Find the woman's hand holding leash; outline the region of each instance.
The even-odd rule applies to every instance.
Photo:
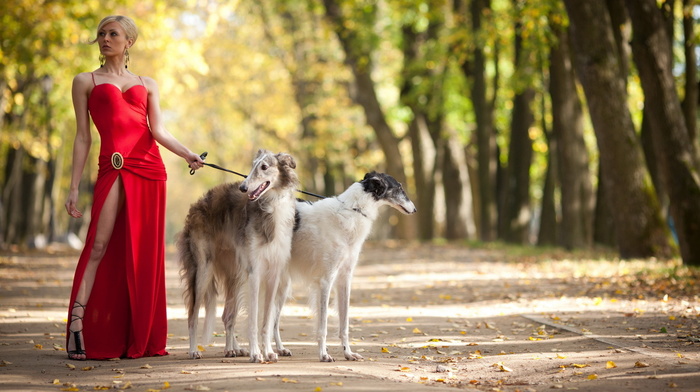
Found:
[[[190,174],[193,175],[195,171],[201,168],[205,165],[204,160],[207,156],[207,152],[203,152],[201,155],[197,156],[195,154],[191,154],[194,159],[190,163],[188,159],[188,165],[190,169]]]

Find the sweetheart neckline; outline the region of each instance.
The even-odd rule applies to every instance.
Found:
[[[107,85],[112,86],[118,90],[123,94],[127,93],[129,91],[133,88],[139,86],[146,88],[145,87],[145,86],[141,84],[136,84],[129,87],[125,90],[122,91],[117,85],[110,83],[99,83],[101,84],[96,84],[93,88],[93,90],[99,86]]]

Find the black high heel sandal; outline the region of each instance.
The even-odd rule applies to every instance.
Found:
[[[75,349],[67,352],[69,359],[74,360],[84,360],[87,358],[74,358],[74,356],[81,355],[87,355],[82,345],[82,340],[80,334],[83,330],[82,327],[79,331],[75,331],[69,328],[69,332],[73,334]],[[83,321],[83,317],[71,313],[71,326],[73,322],[78,320]],[[82,308],[84,317],[85,306],[76,301],[75,301],[72,309],[78,308]]]

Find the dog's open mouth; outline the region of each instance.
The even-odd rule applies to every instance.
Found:
[[[248,194],[249,201],[253,201],[257,200],[268,187],[270,185],[270,181],[267,181],[262,184],[256,189],[252,192]]]

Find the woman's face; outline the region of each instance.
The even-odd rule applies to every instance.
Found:
[[[98,31],[98,37],[97,41],[100,48],[100,53],[106,56],[122,55],[132,44],[131,40],[127,38],[125,31],[118,22],[111,22],[103,26],[103,28]]]

